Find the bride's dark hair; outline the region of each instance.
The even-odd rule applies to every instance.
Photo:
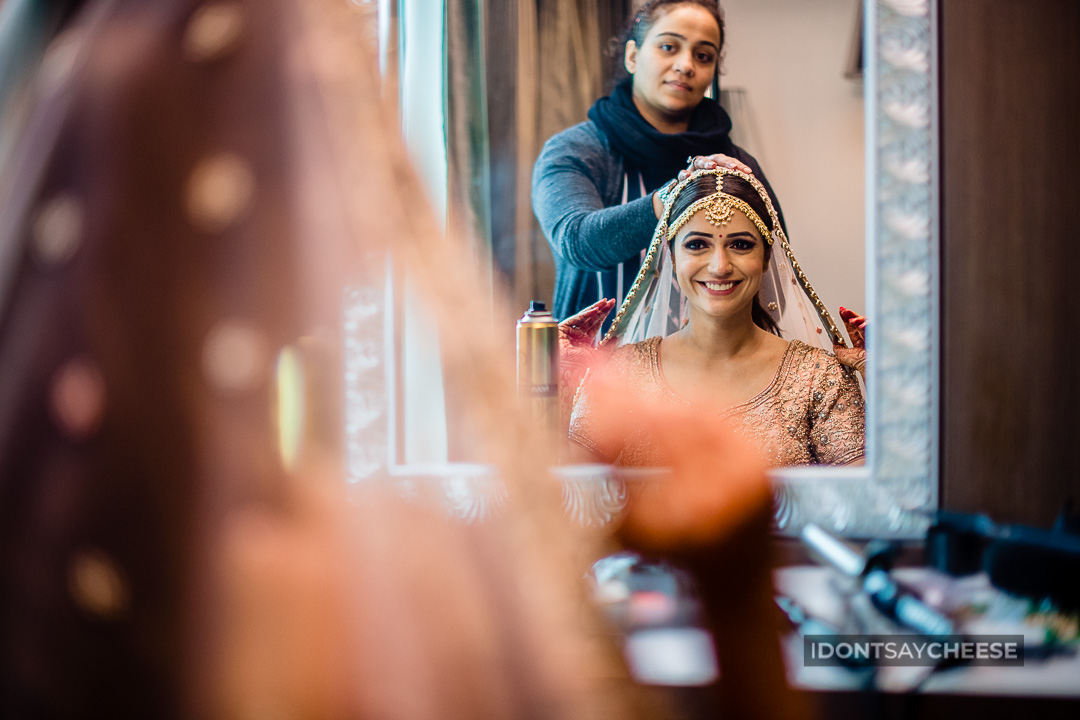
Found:
[[[705,174],[691,180],[674,200],[669,218],[673,222],[678,218],[695,202],[717,192],[718,175]],[[752,184],[735,175],[723,175],[723,192],[746,202],[766,225],[772,234],[774,228],[766,205]],[[752,318],[754,323],[761,328],[778,336],[782,334],[773,318],[761,305],[757,294],[752,301]],[[767,267],[771,259],[772,246],[763,237],[764,255],[763,267]],[[673,251],[674,236],[668,238],[669,248]]]

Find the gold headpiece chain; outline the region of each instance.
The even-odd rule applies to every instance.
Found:
[[[704,209],[706,218],[710,224],[719,227],[724,227],[732,219],[736,210],[740,211],[753,223],[767,243],[772,244],[773,240],[772,234],[758,214],[742,199],[723,192],[724,175],[717,175],[717,191],[696,201],[671,224],[666,235],[669,239],[674,237],[677,233],[697,212]]]

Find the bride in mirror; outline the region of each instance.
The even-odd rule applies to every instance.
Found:
[[[721,417],[759,449],[772,467],[815,464],[861,464],[864,454],[864,404],[857,378],[829,350],[843,343],[831,318],[797,264],[766,189],[751,175],[723,168],[696,171],[671,190],[642,268],[603,343],[619,342],[603,370],[607,384],[647,401],[672,403]],[[648,437],[639,432],[615,437],[598,424],[592,378],[586,379],[577,395],[568,437],[593,459],[633,466],[656,465],[658,459]]]

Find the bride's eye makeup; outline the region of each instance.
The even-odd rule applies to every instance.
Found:
[[[756,239],[748,235],[740,236],[736,235],[729,238],[729,247],[737,251],[752,251],[757,245]]]
[[[687,251],[696,251],[708,248],[711,237],[703,233],[691,232],[684,237],[681,243],[681,247]]]

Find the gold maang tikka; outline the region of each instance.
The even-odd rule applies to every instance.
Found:
[[[704,207],[707,220],[711,224],[718,227],[723,227],[731,220],[734,214],[735,210],[732,197],[723,193],[723,184],[724,176],[717,176],[717,193],[708,197]]]
[[[771,245],[773,241],[772,233],[755,211],[742,199],[723,192],[724,175],[716,172],[717,182],[717,188],[716,192],[695,202],[678,218],[671,224],[667,231],[668,237],[673,237],[697,211],[704,210],[707,221],[717,227],[723,227],[732,219],[736,210],[742,212],[757,228],[766,242]]]

